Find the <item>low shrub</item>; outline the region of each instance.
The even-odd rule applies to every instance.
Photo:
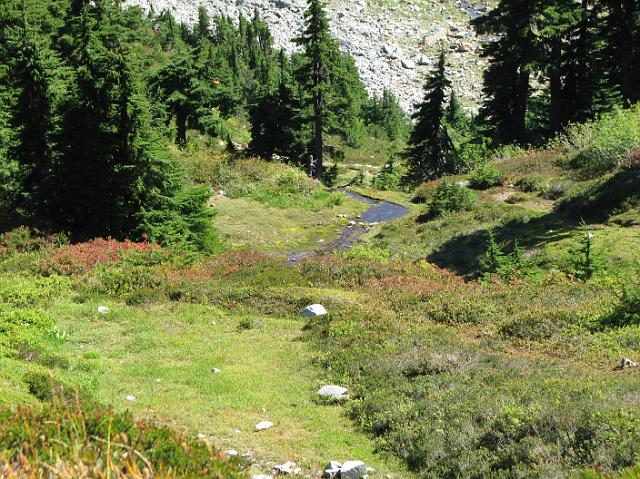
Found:
[[[476,205],[477,199],[474,193],[465,187],[455,182],[451,182],[445,179],[437,187],[434,195],[429,206],[428,214],[432,217],[438,217],[448,213],[473,210]]]
[[[571,165],[585,175],[594,176],[610,171],[624,163],[640,145],[640,105],[627,109],[617,109],[612,112],[605,114],[599,119],[588,123],[574,125],[568,129],[567,141],[571,146],[578,148],[578,152],[571,161]]]
[[[543,177],[523,177],[515,182],[515,186],[521,191],[527,193],[531,193],[541,191],[544,187],[545,183]]]
[[[565,196],[573,185],[573,183],[569,181],[564,181],[554,181],[544,186],[542,190],[542,196],[547,199],[552,200],[556,200],[560,199]]]
[[[129,252],[148,252],[160,249],[159,246],[146,242],[119,241],[111,239],[102,239],[98,238],[82,243],[75,244],[56,249],[48,257],[44,259],[41,265],[41,272],[46,275],[54,274],[68,276],[86,274],[100,264],[113,263],[119,261]]]
[[[4,408],[0,410],[0,476],[10,478],[37,477],[47,477],[55,470],[55,477],[70,477],[140,479],[151,477],[166,479],[177,477],[193,479],[204,477],[239,479],[243,476],[237,463],[231,461],[202,441],[183,436],[168,428],[135,421],[129,413],[119,413],[74,401],[66,402],[54,397],[53,402],[42,407],[19,407],[15,409]]]
[[[504,184],[505,178],[494,163],[485,163],[475,168],[469,175],[469,186],[474,189],[483,190]]]
[[[635,283],[631,281],[624,285],[621,292],[618,296],[616,304],[600,318],[598,326],[604,328],[617,328],[635,325],[640,325],[640,282],[636,279]]]

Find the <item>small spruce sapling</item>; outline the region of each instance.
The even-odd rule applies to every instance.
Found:
[[[580,226],[581,238],[579,246],[570,251],[571,257],[572,273],[578,278],[584,281],[591,279],[595,274],[603,268],[602,262],[600,256],[594,249],[594,236],[589,230],[583,219]]]

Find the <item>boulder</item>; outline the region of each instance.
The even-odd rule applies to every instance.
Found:
[[[273,427],[273,423],[268,421],[262,421],[256,425],[255,430],[258,431],[267,430]]]
[[[336,461],[330,461],[330,463],[325,466],[324,470],[322,475],[323,479],[333,479],[339,477],[342,466],[342,464]]]
[[[318,317],[323,316],[327,314],[327,310],[321,305],[319,304],[314,304],[307,307],[303,310],[302,315],[305,317]]]
[[[281,465],[277,465],[273,468],[273,472],[280,475],[297,475],[301,473],[301,469],[296,467],[296,462],[289,461]]]
[[[327,385],[320,388],[317,392],[318,395],[324,398],[339,399],[348,397],[348,389],[340,386],[332,385]]]
[[[629,359],[627,358],[622,358],[621,362],[617,369],[623,370],[625,369],[636,368],[637,364]]]
[[[411,70],[415,69],[415,62],[412,62],[414,61],[407,59],[405,59],[401,61],[402,66],[406,69]]]
[[[340,470],[340,479],[363,479],[366,474],[366,466],[364,462],[360,461],[346,461],[342,466]]]

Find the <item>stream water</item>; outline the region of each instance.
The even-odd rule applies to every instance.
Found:
[[[356,244],[359,240],[368,230],[368,225],[382,223],[401,218],[408,214],[409,210],[407,207],[394,203],[382,200],[375,199],[361,195],[355,192],[345,190],[343,193],[356,200],[370,205],[368,209],[359,217],[355,225],[351,225],[343,229],[337,238],[323,245],[319,248],[312,252],[298,253],[291,253],[287,254],[287,264],[294,264],[302,260],[317,256],[327,255],[334,252],[343,251],[350,248]]]

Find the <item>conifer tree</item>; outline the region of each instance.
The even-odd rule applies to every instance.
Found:
[[[323,171],[323,163],[325,146],[324,141],[325,130],[330,120],[329,98],[332,70],[336,61],[338,50],[337,44],[331,36],[329,28],[329,23],[322,0],[308,0],[304,18],[305,22],[302,34],[296,41],[304,50],[304,64],[298,70],[298,77],[303,87],[309,92],[311,99],[313,137],[312,141],[310,161],[307,166],[310,174],[316,178],[321,179]]]
[[[446,57],[443,49],[440,54],[438,65],[425,82],[423,101],[415,106],[416,110],[413,116],[415,123],[409,139],[406,154],[408,166],[408,180],[413,183],[417,183],[455,172],[454,149],[444,122],[446,89],[450,87],[450,83],[446,77]]]
[[[450,95],[449,102],[446,109],[446,120],[449,125],[454,128],[462,128],[467,118],[455,90],[452,90]]]
[[[13,110],[11,121],[13,131],[17,133],[16,142],[8,156],[19,165],[17,182],[19,191],[15,206],[17,214],[33,225],[43,227],[43,221],[50,217],[48,201],[52,194],[52,171],[56,154],[56,147],[54,143],[55,123],[54,101],[51,85],[54,80],[50,65],[45,65],[45,58],[52,60],[55,56],[52,51],[45,48],[27,22],[27,13],[23,4],[23,15],[22,26],[18,31],[19,38],[13,43],[16,47],[16,52],[12,78],[17,94],[17,101]]]
[[[489,65],[484,74],[484,86],[483,91],[486,99],[477,118],[492,134],[495,140],[503,143],[518,142],[523,143],[527,141],[528,135],[526,123],[531,89],[530,85],[532,68],[537,53],[535,36],[532,30],[532,19],[539,3],[528,0],[501,0],[496,8],[489,13],[474,20],[473,24],[479,34],[500,36],[497,41],[487,42],[484,46],[483,56],[489,59]]]
[[[608,50],[613,60],[611,64],[611,79],[617,84],[623,100],[626,104],[632,104],[640,101],[640,2],[636,0],[605,0],[608,15],[605,24],[608,43]]]

